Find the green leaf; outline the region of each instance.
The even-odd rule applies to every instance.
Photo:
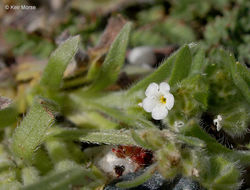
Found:
[[[156,164],[152,164],[154,165],[149,166],[145,172],[141,175],[130,181],[126,181],[117,183],[116,186],[120,188],[132,188],[138,186],[142,184],[151,178],[156,170],[157,165]]]
[[[6,189],[13,190],[20,190],[21,184],[22,183],[18,182],[18,180],[16,180],[12,182],[4,183],[0,184],[0,189],[3,190],[8,190]]]
[[[81,168],[81,165],[77,164],[74,160],[68,159],[61,159],[61,161],[59,161],[56,163],[55,164],[54,170],[51,172],[56,172],[65,171],[69,169],[75,168],[79,168],[77,167]]]
[[[205,168],[208,169],[204,172],[208,173],[204,176],[201,176],[204,178],[202,183],[207,189],[216,190],[225,189],[232,190],[237,189],[239,188],[241,183],[240,178],[240,170],[236,167],[235,163],[233,163],[227,160],[221,156],[215,156],[217,157],[213,157],[210,159],[210,163],[208,167]]]
[[[101,68],[100,72],[95,80],[88,90],[90,92],[94,92],[99,91],[105,88],[114,83],[117,79],[121,68],[123,64],[125,59],[126,49],[128,44],[130,31],[131,31],[131,23],[127,23],[123,28],[116,38],[112,44],[108,53]]]
[[[195,147],[199,147],[203,148],[207,146],[206,145],[205,142],[201,140],[198,138],[187,136],[186,136],[179,134],[177,137],[178,139],[186,143],[187,144],[188,144]]]
[[[235,85],[239,90],[241,93],[246,99],[249,104],[250,104],[250,85],[243,79],[242,74],[242,70],[240,73],[238,69],[239,66],[236,65],[240,64],[234,60],[236,59],[231,55],[228,55],[226,52],[222,51],[221,53],[223,58],[226,63],[230,65],[230,69],[232,78]],[[245,77],[247,76],[243,76],[247,79],[248,82],[248,78]],[[245,71],[244,73],[246,73]]]
[[[222,154],[233,161],[240,161],[241,164],[244,164],[249,165],[250,163],[250,151],[234,151],[229,149],[222,145],[217,142],[215,138],[212,137],[199,127],[195,122],[196,121],[191,120],[188,127],[184,128],[186,129],[182,131],[185,136],[189,136],[198,138],[205,142],[206,144],[206,151],[207,149],[208,153],[215,154]]]
[[[42,143],[48,128],[53,125],[54,119],[53,112],[56,110],[53,110],[54,108],[47,106],[45,100],[38,98],[36,98],[26,116],[21,123],[15,130],[13,136],[12,149],[14,153],[18,156],[23,159],[28,160],[32,159],[32,156],[34,152],[41,143]]]
[[[16,109],[12,106],[10,106],[4,109],[0,110],[0,128],[2,128],[10,125],[16,122],[17,121],[18,113]]]
[[[170,76],[173,65],[176,58],[180,51],[180,50],[176,53],[175,53],[168,58],[168,59],[163,62],[161,66],[155,71],[144,79],[140,81],[133,86],[127,91],[127,95],[130,95],[139,90],[145,90],[150,83],[154,82],[158,83],[164,80]]]
[[[128,114],[123,110],[118,109],[105,106],[94,101],[90,99],[86,99],[81,97],[77,95],[73,95],[73,93],[70,97],[71,99],[71,103],[70,101],[71,107],[74,103],[75,105],[74,110],[86,111],[92,110],[99,111],[110,116],[118,122],[122,122],[122,123],[127,125],[131,127],[142,128],[155,128],[155,125],[151,122],[144,118],[137,115]]]
[[[47,152],[44,148],[43,146],[37,150],[34,155],[32,162],[32,166],[37,167],[35,168],[39,170],[39,174],[43,175],[50,171],[53,167],[52,161],[51,161],[50,157],[49,157]]]
[[[48,152],[48,154],[50,157],[51,161],[55,164],[63,160],[69,159],[70,161],[72,158],[72,157],[69,152],[67,148],[67,146],[65,142],[53,139],[50,139],[45,142],[45,146]]]
[[[75,186],[87,186],[91,183],[95,181],[98,182],[95,175],[89,170],[85,169],[77,168],[73,168],[75,169],[71,169],[64,171],[51,174],[44,177],[38,182],[24,187],[20,189],[25,190],[69,190],[73,188]]]
[[[205,65],[205,53],[204,49],[200,49],[195,56],[191,65],[189,76],[191,75],[200,74],[203,72],[203,69]]]
[[[60,87],[64,72],[67,66],[77,51],[80,39],[79,35],[74,37],[70,38],[60,45],[52,54],[42,76],[41,81],[41,85],[53,90],[58,90]]]
[[[166,60],[163,63],[158,69],[144,79],[139,82],[133,86],[127,91],[127,95],[130,95],[139,90],[145,90],[150,83],[154,82],[158,83],[163,81],[170,77],[170,85],[172,85],[179,81],[180,81],[188,75],[190,68],[191,62],[192,62],[191,58],[191,54],[188,46],[185,46],[172,55]]]
[[[247,133],[250,120],[250,117],[249,106],[244,102],[240,103],[234,105],[233,108],[226,108],[225,111],[221,111],[220,114],[222,117],[223,118],[220,124],[223,126],[223,131],[230,135],[232,137],[241,137]]]
[[[131,136],[130,131],[128,130],[102,130],[98,131],[94,130],[87,130],[73,129],[67,128],[61,129],[63,128],[59,128],[57,129],[52,129],[50,132],[49,136],[52,136],[57,138],[61,138],[67,140],[78,140],[83,142],[96,143],[100,143],[116,145],[137,145]]]
[[[5,149],[4,145],[2,144],[0,144],[0,161],[1,159],[0,164],[0,173],[5,170],[11,170],[11,168],[15,168],[16,167],[15,163],[11,160],[10,161],[10,156],[11,156]]]
[[[100,113],[92,111],[93,112],[89,111],[88,112],[74,113],[68,116],[68,119],[81,128],[98,129],[114,129],[118,127],[120,125],[112,121],[111,121]]]
[[[25,185],[29,185],[39,180],[39,174],[37,170],[35,169],[37,168],[31,167],[26,167],[22,169],[22,180],[24,184]]]
[[[250,72],[249,68],[248,68],[244,65],[238,62],[236,62],[236,69],[237,71],[242,77],[246,82],[249,86],[250,84]]]
[[[178,52],[173,68],[169,81],[169,83],[171,86],[176,84],[176,83],[180,82],[185,78],[188,76],[192,62],[192,58],[190,50],[188,46],[186,45]]]
[[[148,149],[152,149],[152,147],[145,142],[140,136],[140,135],[135,132],[135,130],[131,130],[131,136],[133,139],[137,144],[138,145],[144,148]]]
[[[13,168],[0,172],[0,180],[1,178],[0,185],[0,189],[3,190],[20,190],[21,184],[18,180],[17,177],[17,172],[16,168]]]

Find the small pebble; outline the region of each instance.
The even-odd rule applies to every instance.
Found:
[[[156,61],[156,57],[152,48],[150,47],[144,46],[140,46],[142,47],[137,47],[133,49],[129,52],[128,59],[129,63],[132,64],[143,65],[147,65],[151,66],[155,64],[157,60]]]
[[[176,177],[174,180],[168,181],[162,177],[159,173],[156,172],[149,180],[142,184],[136,187],[127,189],[128,190],[205,190],[198,182],[194,181],[191,179],[183,177],[184,178]],[[115,186],[117,182],[133,180],[136,177],[140,175],[144,172],[144,170],[140,170],[140,171],[134,173],[130,173],[117,179],[113,181],[104,188],[104,190],[124,190],[121,188],[119,188]]]
[[[187,178],[184,177],[180,179],[178,183],[177,183],[173,189],[174,190],[204,190],[199,184],[199,183],[188,178]]]

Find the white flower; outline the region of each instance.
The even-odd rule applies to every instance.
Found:
[[[221,131],[220,130],[222,127],[221,123],[222,119],[222,116],[220,115],[218,115],[216,119],[213,120],[214,125],[217,127],[217,131]]]
[[[168,110],[171,110],[174,104],[174,96],[169,92],[170,88],[169,84],[164,82],[163,82],[159,85],[155,83],[151,83],[148,87],[145,92],[146,98],[143,100],[142,105],[142,106],[146,112],[151,112],[152,114],[152,118],[156,120],[160,120],[165,118],[167,116],[168,112]]]

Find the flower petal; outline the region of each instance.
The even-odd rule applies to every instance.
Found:
[[[161,82],[163,83],[160,83],[159,88],[160,88],[160,92],[164,94],[168,92],[169,92],[170,88],[169,84],[165,82]]]
[[[220,115],[217,116],[218,121],[222,121],[222,116]]]
[[[159,87],[158,84],[154,83],[151,83],[147,88],[145,92],[145,94],[147,97],[154,96],[157,94],[158,94]]]
[[[153,109],[156,105],[156,100],[150,97],[148,97],[144,99],[142,103],[142,106],[146,112],[152,112]]]
[[[152,118],[156,120],[161,120],[165,118],[167,116],[168,112],[167,108],[166,107],[161,105],[158,105],[154,107],[152,111]]]
[[[174,96],[170,93],[165,94],[164,96],[166,99],[166,106],[168,110],[171,110],[174,104]]]

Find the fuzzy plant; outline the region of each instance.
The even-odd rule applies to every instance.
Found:
[[[135,177],[115,183],[115,189],[135,188],[149,181],[156,175],[170,183],[179,177],[187,189],[232,190],[239,189],[243,181],[244,168],[248,167],[250,163],[250,155],[249,146],[240,144],[235,139],[247,135],[250,115],[250,73],[246,66],[236,61],[234,56],[221,49],[216,50],[208,55],[201,46],[184,45],[162,62],[160,66],[128,87],[118,91],[110,90],[110,87],[116,83],[122,71],[132,23],[126,23],[113,42],[103,62],[93,62],[88,68],[81,79],[79,87],[75,89],[74,82],[76,77],[65,79],[64,74],[65,70],[79,49],[80,36],[71,37],[60,45],[51,55],[48,63],[39,79],[34,81],[31,88],[26,91],[24,97],[26,103],[23,110],[24,117],[20,120],[20,107],[18,100],[0,109],[1,140],[0,149],[0,189],[44,190],[69,189],[104,189],[114,178],[138,171],[143,171]],[[192,181],[200,185],[187,186],[186,181]],[[148,185],[153,189],[154,182]]]

